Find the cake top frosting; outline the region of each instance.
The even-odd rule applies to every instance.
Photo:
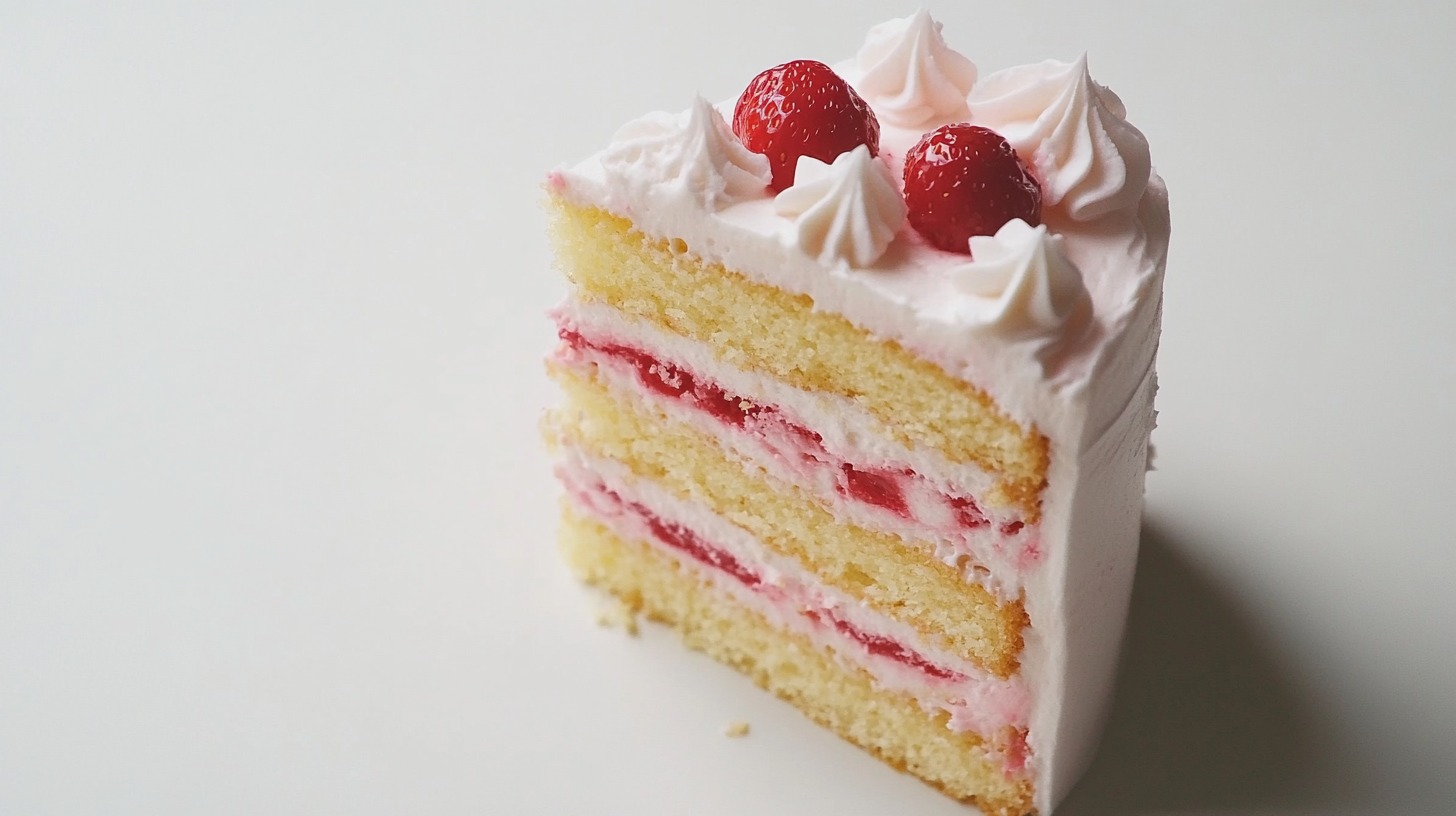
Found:
[[[1088,221],[1134,207],[1146,188],[1152,167],[1148,144],[1142,133],[1126,121],[1126,108],[1115,93],[1091,79],[1085,54],[1072,64],[1053,60],[1001,70],[984,78],[969,94],[970,118],[1003,134],[1020,154],[1031,157],[1042,182],[1048,206],[1060,206],[1073,220]]]
[[[1054,432],[1061,414],[1080,414],[1095,373],[1131,325],[1148,323],[1157,307],[1169,228],[1165,192],[1152,170],[1146,138],[1128,121],[1122,100],[1091,78],[1085,56],[1068,63],[1050,61],[981,74],[974,63],[947,46],[938,23],[925,11],[872,28],[857,56],[830,69],[812,61],[791,62],[756,77],[741,99],[715,106],[700,98],[681,114],[653,113],[626,125],[603,152],[552,175],[553,190],[569,200],[626,215],[649,236],[683,239],[694,253],[770,285],[811,296],[818,308],[837,312],[875,335],[894,339],[949,372],[985,387],[1014,418]],[[966,123],[993,131],[1008,142],[1037,188],[1038,204],[1013,227],[1008,214],[956,252],[939,248],[916,230],[913,196],[907,220],[906,158],[927,135]],[[832,100],[814,115],[852,117],[840,132],[857,131],[850,147],[836,146],[827,159],[801,154],[790,173],[769,169],[801,134],[781,129],[763,157],[764,135],[744,128],[782,125],[783,111],[795,108],[781,79],[786,72],[819,83],[817,101]],[[1111,422],[1146,373],[1135,366],[1110,376],[1090,422]],[[744,114],[751,93],[756,107]]]
[[[886,164],[871,157],[867,146],[862,145],[842,154],[830,165],[808,156],[798,158],[795,184],[777,195],[774,204],[775,213],[794,218],[793,238],[802,249],[826,265],[870,266],[880,258],[905,221],[906,205]]]
[[[1008,221],[994,236],[977,236],[970,239],[974,261],[952,272],[958,287],[969,296],[961,307],[977,314],[967,317],[968,322],[990,332],[999,332],[1011,337],[1065,336],[1075,341],[1076,317],[1085,318],[1090,303],[1080,271],[1068,260],[1061,247],[1063,239],[1049,233],[1045,225],[1033,227],[1021,220]]]
[[[920,128],[968,118],[967,95],[977,80],[977,67],[972,61],[947,46],[941,34],[942,26],[923,9],[910,17],[888,21],[871,29],[855,60],[853,84],[882,120],[899,127]]]
[[[677,194],[690,198],[705,211],[712,212],[737,202],[761,196],[769,182],[769,161],[763,156],[748,150],[730,130],[722,115],[710,102],[699,96],[689,109],[680,114],[653,113],[628,123],[618,131],[611,146],[601,154],[600,162],[608,182],[645,192],[653,186],[664,185],[675,189]]]

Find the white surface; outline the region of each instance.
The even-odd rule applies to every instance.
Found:
[[[0,814],[961,813],[965,811],[825,734],[739,678],[650,630],[638,640],[594,626],[591,601],[566,577],[551,548],[555,493],[533,427],[552,396],[538,363],[553,337],[541,313],[562,291],[549,269],[536,184],[546,169],[588,153],[637,112],[735,94],[757,70],[790,58],[850,55],[869,26],[905,9],[860,2],[826,20],[828,2],[786,10],[763,0],[711,11],[682,4],[432,4],[410,11],[281,3],[236,9],[0,7]],[[1106,4],[980,3],[933,10],[982,69],[1090,50],[1093,74],[1123,95],[1173,193],[1175,229],[1167,289],[1158,444],[1125,675],[1103,753],[1061,813],[1450,812],[1456,804],[1456,600],[1450,506],[1456,487],[1456,341],[1450,100],[1456,93],[1453,11],[1439,4],[1381,12],[1322,4]],[[721,736],[735,719],[753,724],[746,740]]]

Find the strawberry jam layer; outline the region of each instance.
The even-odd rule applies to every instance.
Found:
[[[639,504],[625,505],[640,517],[660,543],[684,553],[703,564],[726,573],[749,588],[755,588],[762,583],[759,576],[744,566],[730,554],[720,549],[716,549],[684,526],[667,522],[652,514]],[[620,502],[620,498],[613,494],[612,498]]]
[[[788,420],[774,407],[758,405],[742,396],[731,394],[716,384],[696,377],[684,368],[657,359],[645,352],[626,345],[590,340],[572,329],[564,327],[559,330],[559,336],[569,349],[579,352],[588,351],[628,364],[635,372],[641,386],[659,395],[690,405],[735,428],[746,429],[752,424],[759,427],[770,425],[783,429],[802,441],[812,450],[823,451],[821,435]]]
[[[915,668],[932,677],[949,680],[958,680],[961,676],[954,672],[931,663],[917,653],[891,638],[867,633],[848,622],[836,617],[831,613],[805,609],[804,614],[819,623],[831,626],[841,634],[861,645],[871,654],[887,658]]]
[[[878,466],[848,461],[826,449],[822,436],[789,416],[777,406],[763,404],[725,388],[713,380],[629,344],[587,336],[565,322],[559,327],[563,360],[593,364],[630,377],[641,389],[732,430],[756,446],[775,467],[787,470],[795,482],[824,489],[854,507],[874,525],[892,531],[906,530],[920,538],[977,539],[989,542],[1000,559],[1005,558],[1019,570],[1027,570],[1039,563],[1042,557],[1036,535],[1027,535],[1023,522],[1014,518],[994,521],[971,496],[948,493],[910,468]]]

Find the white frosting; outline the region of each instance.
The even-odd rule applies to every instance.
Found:
[[[601,163],[609,183],[620,184],[629,188],[660,185],[677,187],[704,210],[713,211],[738,201],[763,195],[771,176],[767,157],[748,151],[732,132],[720,112],[702,97],[697,97],[691,107],[680,115],[653,113],[627,124],[615,136],[613,146],[602,154]]]
[[[1148,144],[1142,133],[1126,121],[1125,106],[1114,93],[1091,78],[1085,54],[1073,64],[1053,60],[1002,70],[982,79],[969,96],[972,123],[992,128],[1006,138],[1022,157],[1032,162],[1044,190],[1043,206],[1062,209],[1073,220],[1086,221],[1134,207],[1142,196],[1152,169]]]
[[[1006,223],[994,236],[973,236],[969,242],[973,260],[954,271],[956,286],[965,296],[951,306],[964,312],[965,318],[1007,338],[1040,342],[1069,335],[1065,330],[1074,318],[1081,318],[1083,326],[1091,304],[1079,269],[1069,261],[1062,250],[1063,239],[1050,233],[1045,225],[1032,227],[1019,218]]]
[[[842,69],[848,81],[873,108],[881,121],[901,127],[913,128],[964,120],[967,114],[967,95],[977,80],[977,68],[973,62],[947,46],[941,34],[942,25],[923,9],[911,16],[888,21],[871,29],[853,64]]]
[[[794,218],[789,233],[794,244],[825,265],[871,266],[879,259],[905,221],[907,209],[890,170],[883,162],[872,157],[867,146],[861,145],[842,154],[830,165],[808,156],[800,157],[797,163],[794,184],[777,195],[774,202],[775,213]]]
[[[552,175],[551,191],[565,200],[626,215],[648,236],[682,238],[700,257],[736,270],[750,279],[811,298],[816,309],[836,313],[875,336],[890,340],[986,391],[1012,418],[1047,437],[1051,456],[1039,527],[1045,558],[1025,583],[1025,605],[1030,621],[1021,663],[1033,696],[1029,740],[1037,810],[1049,814],[1090,760],[1110,696],[1135,561],[1148,435],[1152,427],[1153,367],[1161,314],[1161,293],[1169,230],[1166,190],[1151,169],[1145,139],[1124,120],[1125,110],[1115,95],[1090,80],[1083,60],[1073,64],[1043,63],[980,78],[970,94],[971,121],[998,129],[1030,157],[1046,192],[1046,223],[1062,240],[1062,254],[1081,272],[1091,309],[1084,322],[1073,318],[1048,344],[986,329],[984,321],[944,305],[950,299],[963,299],[965,257],[933,249],[904,227],[873,266],[823,264],[783,237],[790,223],[777,212],[766,188],[740,198],[708,201],[649,161],[615,163],[609,172],[600,155]],[[893,173],[925,128],[896,126],[882,102],[864,97],[882,119],[881,148]]]

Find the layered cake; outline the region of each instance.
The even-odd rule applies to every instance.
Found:
[[[811,718],[891,764],[991,814],[1049,814],[1090,760],[1107,709],[1136,558],[1155,386],[1154,367],[1169,224],[1165,190],[1120,99],[1090,77],[1085,57],[985,72],[945,44],[939,25],[924,12],[873,28],[855,58],[832,66],[805,59],[763,70],[736,99],[630,121],[602,152],[547,178],[555,250],[572,292],[553,315],[561,342],[547,364],[565,397],[545,422],[564,488],[561,545],[574,572],[791,703]]]

